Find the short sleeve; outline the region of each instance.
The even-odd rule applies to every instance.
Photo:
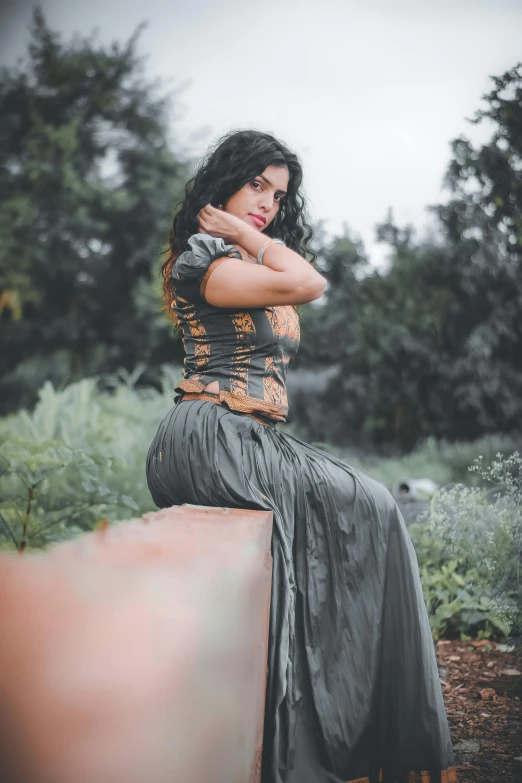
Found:
[[[188,240],[188,248],[176,259],[172,269],[172,277],[175,283],[180,283],[182,288],[191,289],[193,294],[203,295],[206,282],[208,278],[211,266],[219,259],[229,257],[242,258],[241,253],[231,245],[226,243],[222,238],[217,238],[205,233],[198,233],[191,236]]]

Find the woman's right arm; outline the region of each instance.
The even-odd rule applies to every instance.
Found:
[[[272,244],[264,250],[262,265],[233,258],[228,258],[216,265],[206,281],[204,292],[204,297],[211,305],[226,308],[259,308],[280,305],[297,305],[313,301],[323,294],[326,284],[326,279],[314,269],[308,261],[290,249],[280,244]],[[255,258],[261,248],[270,238],[242,221],[238,221],[239,225],[233,236],[229,236],[229,240],[239,245]]]

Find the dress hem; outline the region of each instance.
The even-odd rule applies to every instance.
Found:
[[[396,779],[396,783],[458,783],[456,771],[456,767],[450,767],[434,774],[428,770],[423,770],[419,772],[413,771],[408,771],[400,774]],[[355,779],[349,779],[344,783],[371,783],[375,780],[375,783],[381,783],[383,780],[383,770],[381,769],[376,779],[368,777],[362,777]]]

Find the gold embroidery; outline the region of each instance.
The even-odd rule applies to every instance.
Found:
[[[446,770],[442,771],[441,776],[441,783],[458,783],[457,778],[456,768],[452,767]]]
[[[265,371],[263,377],[263,393],[264,399],[275,405],[286,405],[287,403],[286,394],[283,387],[277,381],[274,374],[274,360],[272,356],[267,356],[265,359]]]
[[[293,306],[275,306],[277,307],[266,308],[265,312],[274,334],[278,339],[278,363],[274,362],[273,357],[266,357],[265,364],[265,373],[263,379],[264,397],[274,404],[288,406],[286,388],[281,379],[285,372],[291,357],[297,350],[299,344],[300,332],[299,316]]]
[[[248,312],[239,312],[231,315],[231,319],[236,332],[238,343],[232,358],[232,366],[230,382],[231,393],[237,394],[241,396],[247,396],[248,392],[248,366],[253,352],[255,348],[255,326],[251,316]]]
[[[183,399],[201,399],[219,404],[219,400],[212,396],[203,392],[199,393],[186,393],[183,395]],[[241,411],[257,421],[265,426],[269,426],[269,424],[256,416],[254,413],[247,411]]]
[[[187,320],[191,333],[194,339],[194,355],[196,368],[201,370],[205,367],[210,355],[210,343],[207,336],[205,328],[201,320],[196,317],[195,312],[195,308],[191,308],[189,316]]]
[[[258,411],[266,414],[276,420],[280,420],[284,421],[289,409],[283,406],[273,405],[257,398],[246,396],[239,396],[230,392],[221,390],[219,393],[219,402],[225,401],[232,410],[237,410],[243,412],[249,412]],[[182,380],[177,383],[176,388],[189,393],[199,393],[204,390],[205,384],[198,380],[192,378],[186,380]]]
[[[195,306],[178,296],[179,301],[184,303],[183,311],[183,319],[187,324],[194,342],[194,359],[196,369],[200,370],[204,369],[210,357],[210,343],[204,326],[201,320],[197,317]],[[186,368],[187,362],[186,340],[183,336],[183,342],[185,350],[184,365]]]
[[[185,375],[187,363],[187,354],[186,345],[185,332],[183,328],[183,320],[179,313],[175,312],[176,309],[180,310],[183,309],[180,305],[180,303],[183,305],[188,304],[186,300],[178,294],[175,292],[171,307],[176,320],[178,326],[181,327],[181,337],[184,351],[183,368],[184,368],[183,372]]]
[[[225,401],[230,409],[244,412],[261,411],[276,420],[285,421],[288,410],[288,400],[284,379],[286,367],[298,348],[300,327],[298,313],[293,306],[279,306],[263,309],[274,334],[276,347],[272,356],[265,356],[265,371],[262,378],[263,398],[250,397],[248,393],[251,359],[256,350],[256,329],[250,311],[243,311],[228,314],[236,336],[236,344],[232,358],[229,392],[220,391],[219,402]],[[206,375],[211,354],[211,343],[198,313],[196,305],[178,296],[177,303],[194,343],[193,357],[188,356],[186,341],[188,333],[184,331],[183,340],[185,351],[183,377],[176,388],[189,393],[200,393],[208,383]],[[230,256],[225,256],[214,261],[207,271],[206,280],[212,268]],[[204,294],[206,282],[205,277],[201,286]],[[190,373],[187,364],[193,360]]]
[[[205,292],[209,277],[216,267],[220,265],[224,261],[232,256],[225,256],[214,260],[210,265],[207,270],[201,282],[199,291],[201,296],[205,299]]]
[[[265,311],[274,333],[280,338],[286,338],[291,346],[299,343],[300,335],[300,323],[298,314],[294,307],[290,306],[274,306],[276,307],[266,308]]]
[[[176,388],[179,388],[188,393],[197,393],[201,392],[205,388],[205,384],[198,380],[193,377],[189,379],[184,379],[178,382]]]

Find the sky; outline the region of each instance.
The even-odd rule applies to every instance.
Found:
[[[481,105],[481,96],[492,88],[489,76],[501,74],[522,60],[522,0],[277,0],[146,0],[42,0],[40,4],[50,26],[68,38],[76,31],[86,35],[97,29],[99,42],[126,41],[142,21],[148,24],[139,37],[138,51],[145,56],[148,76],[161,78],[166,92],[174,93],[170,132],[174,143],[188,154],[199,156],[221,135],[232,129],[253,128],[274,133],[298,155],[304,167],[304,186],[312,220],[322,220],[328,235],[340,234],[345,226],[362,239],[373,265],[384,265],[387,249],[375,242],[375,224],[385,219],[390,207],[399,226],[411,222],[421,234],[430,221],[426,206],[447,200],[449,194],[441,185],[451,155],[450,141],[463,134],[477,143],[487,140],[491,129],[466,122]],[[26,50],[33,4],[27,0],[0,0],[0,65],[12,65]]]

